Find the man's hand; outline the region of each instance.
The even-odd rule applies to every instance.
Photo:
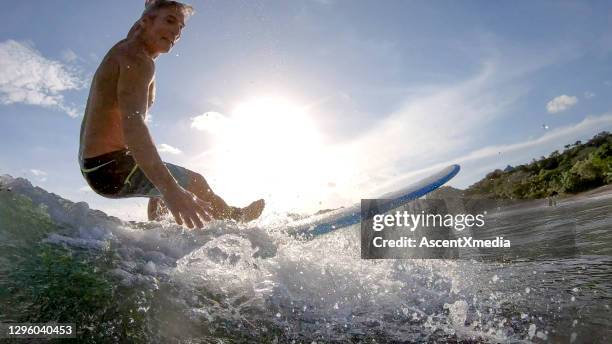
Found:
[[[199,228],[203,227],[203,221],[209,221],[211,218],[207,211],[211,209],[211,205],[195,196],[194,194],[177,185],[177,187],[169,189],[163,196],[166,205],[168,209],[174,217],[176,222],[180,225],[184,224],[191,228],[195,227]]]

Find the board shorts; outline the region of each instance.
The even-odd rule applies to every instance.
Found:
[[[84,177],[92,189],[97,193],[105,197],[114,198],[141,197],[161,197],[161,193],[146,176],[142,170],[136,163],[129,150],[124,149],[103,154],[95,157],[83,159],[81,163],[81,171]],[[164,162],[170,173],[181,187],[187,188],[189,180],[190,171],[180,166]]]

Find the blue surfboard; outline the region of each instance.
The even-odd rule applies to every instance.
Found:
[[[289,231],[293,236],[301,236],[309,239],[361,222],[361,214],[360,203],[347,208],[343,208],[297,221],[290,226]],[[450,180],[460,171],[460,165],[451,165],[434,174],[397,191],[389,193],[379,197],[382,201],[377,204],[379,213],[384,213],[425,195],[435,190]]]

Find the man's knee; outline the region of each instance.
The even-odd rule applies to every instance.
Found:
[[[190,185],[194,186],[196,188],[205,190],[208,193],[213,193],[204,177],[200,174],[195,172],[189,171],[190,172],[189,176],[190,180]]]

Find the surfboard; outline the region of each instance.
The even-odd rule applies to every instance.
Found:
[[[292,236],[298,236],[309,239],[343,228],[362,222],[360,204],[357,204],[350,207],[339,209],[297,221],[290,225],[288,231]],[[381,200],[378,204],[378,210],[382,213],[389,211],[409,202],[424,196],[440,187],[450,180],[460,171],[460,165],[451,165],[425,178],[398,190],[381,196],[377,198]]]

